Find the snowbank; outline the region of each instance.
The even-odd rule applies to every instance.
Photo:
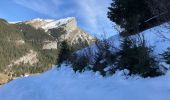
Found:
[[[167,75],[155,78],[150,78],[144,79],[136,76],[134,77],[126,77],[121,73],[123,72],[117,72],[114,76],[106,78],[104,78],[101,76],[97,74],[91,72],[77,73],[75,74],[71,68],[65,67],[63,66],[62,68],[58,69],[55,68],[41,75],[36,76],[32,76],[25,78],[21,78],[13,81],[0,88],[0,100],[170,100],[170,72],[167,73]]]

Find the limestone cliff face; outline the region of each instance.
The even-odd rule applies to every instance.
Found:
[[[77,28],[77,23],[76,18],[72,17],[68,17],[68,18],[56,20],[54,19],[39,19],[39,18],[28,21],[26,21],[23,23],[29,24],[36,28],[41,28],[47,31],[50,29],[61,27],[65,27],[68,31],[71,30],[73,30]]]
[[[77,20],[73,16],[68,18],[56,20],[54,19],[34,19],[29,21],[19,22],[14,22],[10,23],[6,22],[0,20],[0,26],[4,26],[0,28],[0,46],[2,46],[1,50],[0,51],[0,62],[4,62],[0,64],[0,85],[5,83],[12,79],[14,79],[17,77],[21,77],[27,74],[35,74],[43,72],[47,70],[52,67],[53,64],[56,64],[56,60],[59,56],[57,55],[60,50],[59,46],[62,41],[67,41],[69,46],[73,48],[71,49],[74,51],[81,49],[89,45],[95,41],[95,38],[80,28],[77,24]]]
[[[56,38],[56,41],[45,41],[44,48],[42,49],[57,49],[57,47],[56,42],[60,42],[66,40],[71,45],[76,45],[83,46],[83,47],[95,42],[96,38],[95,38],[80,28],[79,27],[77,24],[77,21],[75,17],[68,17],[68,18],[56,20],[54,19],[35,19],[28,21],[23,22],[27,24],[28,24],[36,28],[41,28],[45,30],[50,35]]]

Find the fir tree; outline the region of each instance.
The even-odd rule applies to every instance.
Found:
[[[146,27],[148,27],[144,25],[143,27],[143,23],[148,19],[152,17],[152,15],[150,11],[148,6],[147,5],[146,0],[113,0],[111,4],[111,7],[109,7],[108,18],[112,21],[119,25],[126,30],[124,31],[127,32],[131,34],[136,32],[140,30],[142,30]]]
[[[168,48],[167,51],[166,51],[162,54],[163,58],[167,64],[170,64],[170,48]]]
[[[64,62],[65,61],[67,61],[70,56],[71,52],[71,50],[67,42],[68,41],[62,41],[60,45],[60,51],[58,57],[58,61],[57,59],[58,64],[60,64]]]
[[[117,65],[121,70],[126,69],[128,69],[130,71],[129,75],[136,74],[138,74],[144,77],[148,77],[148,76],[152,77],[157,76],[162,74],[162,73],[159,69],[159,64],[156,59],[156,58],[153,54],[152,48],[146,46],[145,40],[144,42],[139,43],[136,41],[129,38],[125,38],[122,43],[121,45],[121,49],[118,53],[118,61]]]

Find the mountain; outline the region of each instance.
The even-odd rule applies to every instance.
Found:
[[[138,74],[144,77],[155,77],[157,72],[161,74],[158,75],[165,74],[168,69],[170,69],[170,67],[166,61],[169,61],[169,56],[163,56],[170,46],[170,33],[169,35],[170,29],[169,30],[170,24],[166,23],[159,26],[146,30],[135,35],[132,35],[127,38],[128,37],[122,37],[122,36],[118,34],[108,39],[101,41],[97,41],[96,44],[91,45],[83,49],[79,50],[72,56],[71,55],[70,61],[72,65],[73,70],[82,72],[83,71],[87,70],[91,70],[95,72],[98,72],[104,76],[115,74],[116,70],[121,70],[125,68],[129,70],[134,74]],[[148,59],[148,61],[146,60],[145,62],[145,57],[147,57],[147,53],[142,55],[141,51],[142,53],[144,50],[140,48],[138,50],[140,51],[137,51],[138,46],[141,46],[149,48],[149,53],[150,58],[154,57],[155,64],[151,66],[147,65],[143,63],[149,62],[150,63]],[[145,74],[147,71],[146,69],[149,69],[149,67],[154,68],[156,69],[154,74],[151,74],[154,76],[146,76],[141,72],[140,74],[140,69],[136,68],[141,68]],[[130,51],[123,51],[127,48],[129,48],[134,51],[128,52]],[[135,44],[134,48],[133,45],[130,45],[128,43],[133,43]],[[134,68],[137,73],[133,72],[135,70],[131,70],[130,68]],[[126,65],[120,65],[124,63],[124,62],[128,64]],[[130,39],[130,42],[124,40]],[[140,62],[142,58],[142,63],[140,66]],[[152,69],[148,71],[148,73],[153,70],[154,69]],[[128,46],[123,44],[126,44],[127,42]],[[125,66],[131,66],[129,67],[123,67]],[[125,45],[127,47],[125,48],[124,48]],[[120,54],[123,52],[123,55]],[[126,58],[127,56],[127,59],[123,59]],[[135,48],[134,50],[132,49]],[[143,67],[142,64],[144,65]]]
[[[95,73],[91,71],[85,71],[81,73],[77,72],[75,73],[71,67],[73,65],[65,64],[61,64],[60,68],[54,68],[44,73],[39,75],[35,75],[17,79],[5,85],[0,88],[0,98],[4,98],[1,100],[9,100],[13,99],[18,100],[28,100],[32,99],[45,100],[54,100],[58,99],[67,100],[73,100],[71,99],[78,100],[110,100],[111,98],[117,100],[137,100],[135,99],[142,100],[144,99],[149,100],[169,100],[170,96],[169,94],[170,90],[169,88],[170,86],[169,82],[170,80],[170,72],[168,69],[165,75],[153,78],[149,77],[147,78],[143,78],[139,75],[127,76],[128,70],[117,71],[111,76],[105,77],[101,76],[98,72]],[[170,33],[169,35],[170,28],[166,28],[170,25],[165,23],[159,26],[146,30],[142,32],[137,35],[130,36],[130,38],[134,38],[141,39],[137,36],[143,36],[147,42],[147,45],[155,47],[153,52],[158,58],[162,52],[163,53],[170,45]],[[106,40],[109,44],[109,50],[112,50],[114,53],[115,47],[119,49],[123,38],[119,35],[116,35]],[[80,55],[87,54],[86,50],[92,50],[89,60],[90,59],[91,61],[98,51],[98,47],[94,44],[82,49],[76,52]],[[170,65],[164,65],[168,68],[170,68]],[[163,64],[165,61],[159,61]],[[119,95],[113,95],[117,93]],[[76,60],[78,59],[73,59]]]
[[[135,99],[142,100],[144,99],[149,100],[169,100],[170,96],[169,94],[170,90],[170,83],[169,85],[170,77],[170,73],[169,69],[165,75],[153,78],[147,77],[149,78],[143,78],[138,75],[127,76],[127,70],[117,71],[111,76],[105,77],[101,76],[98,72],[95,73],[91,71],[85,71],[81,73],[77,72],[75,73],[71,67],[71,65],[62,64],[60,68],[54,68],[44,73],[39,75],[31,76],[26,77],[17,79],[5,85],[0,88],[0,98],[4,98],[1,100],[9,100],[13,99],[18,100],[28,100],[32,99],[45,100],[54,100],[58,99],[67,100],[110,100],[111,98],[117,100],[137,100]],[[146,30],[136,35],[129,36],[132,38],[135,38],[140,35],[144,36],[145,40],[147,41],[147,45],[154,47],[154,54],[158,56],[166,50],[170,46],[170,42],[169,40],[170,36],[169,32],[170,30],[167,26],[167,23],[159,26]],[[116,35],[106,40],[109,44],[109,49],[115,50],[113,47],[120,48],[120,44],[123,37]],[[89,59],[93,59],[96,54],[98,50],[95,44],[93,44],[86,48],[84,48],[76,52],[81,56],[84,52],[86,55],[86,50],[92,50],[93,54],[91,55]],[[165,65],[168,69],[169,65]]]
[[[58,54],[60,51],[60,46],[59,46],[62,41],[67,41],[69,45],[68,45],[71,49],[72,47],[72,52],[85,47],[89,45],[95,41],[96,39],[92,36],[84,31],[80,28],[78,26],[75,18],[67,18],[65,19],[58,20],[40,19],[35,19],[28,21],[14,23],[9,23],[5,20],[0,18],[0,71],[0,84],[5,83],[8,79],[9,80],[26,75],[40,73],[46,71],[51,68],[54,64],[57,64]],[[7,77],[5,79],[1,77],[5,77],[3,76]]]
[[[95,42],[96,38],[95,38],[88,33],[83,30],[77,26],[77,23],[76,18],[72,17],[68,17],[68,18],[58,20],[50,19],[35,19],[28,21],[23,22],[23,23],[28,24],[36,28],[37,29],[42,28],[40,29],[44,29],[47,33],[55,38],[56,38],[56,42],[60,42],[65,40],[71,45],[77,49],[80,49],[76,47],[78,46],[77,45],[81,46],[86,47],[86,46],[91,44]],[[47,43],[44,47],[44,49],[51,49],[53,43],[51,40],[48,45]]]

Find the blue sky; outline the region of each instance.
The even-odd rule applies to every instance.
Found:
[[[106,37],[109,37],[115,34],[116,34],[112,26],[113,23],[109,21],[109,20],[107,17],[108,5],[109,7],[112,0],[1,0],[0,7],[0,18],[3,18],[9,21],[19,21],[28,20],[36,18],[47,18],[58,19],[68,17],[76,17],[79,25],[82,28],[86,31],[98,37],[103,36],[104,33]]]

